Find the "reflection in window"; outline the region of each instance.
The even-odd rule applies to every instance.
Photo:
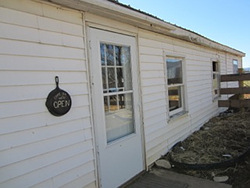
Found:
[[[236,74],[238,73],[238,60],[235,60],[234,58],[233,63],[233,73]]]
[[[102,76],[103,96],[105,116],[107,143],[113,141],[128,135],[135,132],[134,127],[133,102],[133,94],[132,85],[131,70],[130,47],[110,44],[105,44],[101,43],[100,45]]]
[[[183,96],[184,87],[183,80],[182,63],[182,59],[174,58],[170,58],[166,60],[167,75],[168,81],[168,92],[169,108],[170,116],[171,116],[184,110],[184,101]]]

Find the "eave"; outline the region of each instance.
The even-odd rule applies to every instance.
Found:
[[[136,10],[128,6],[112,0],[51,0],[45,0],[62,6],[63,6],[81,11],[92,13],[98,15],[115,20],[121,22],[126,23],[139,28],[151,31],[168,36],[189,42],[195,44],[221,51],[237,55],[237,56],[244,57],[245,53],[242,52],[227,46],[214,41],[194,32],[180,27],[175,25],[171,24],[151,15],[138,10]]]

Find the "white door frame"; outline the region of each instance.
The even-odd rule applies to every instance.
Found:
[[[141,159],[142,167],[141,171],[145,170],[146,163],[145,162],[145,146],[143,130],[142,125],[142,117],[141,104],[140,91],[139,86],[140,88],[139,75],[138,57],[137,42],[136,37],[132,36],[129,37],[134,37],[135,43],[134,60],[133,59],[134,64],[131,63],[131,69],[136,70],[136,72],[131,74],[133,74],[133,92],[135,96],[138,96],[134,100],[134,105],[138,111],[136,114],[140,118],[134,118],[137,119],[135,123],[137,128],[136,128],[140,135],[141,155]],[[93,98],[94,93],[93,86],[94,88],[93,75],[94,67],[91,52],[92,45],[90,40],[91,36],[91,29],[95,29],[110,33],[113,31],[106,31],[99,28],[93,28],[89,26],[87,28],[87,36],[88,36],[87,40],[89,60],[90,85],[91,91],[91,102],[93,106],[92,107],[92,113],[94,129],[94,135],[96,151],[96,156],[97,162],[96,160],[97,168],[97,175],[99,176],[97,182],[99,179],[99,184],[100,186],[102,181],[101,168],[102,168],[100,162],[100,155],[99,150],[100,152],[99,146],[100,144],[98,138],[97,138],[100,133],[98,135],[98,126],[97,128],[98,123],[96,121],[95,114],[94,116],[95,111],[94,109],[96,104],[95,100]],[[124,34],[117,33],[113,33],[115,35],[122,35]],[[123,138],[121,140],[117,141],[117,143],[122,142]],[[114,143],[111,143],[111,147],[112,145]],[[127,139],[126,136],[125,139]]]

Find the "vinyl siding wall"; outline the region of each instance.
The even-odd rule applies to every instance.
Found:
[[[90,110],[88,82],[82,15],[82,13],[32,1],[13,1],[1,1],[0,12],[0,107],[0,187],[70,187],[95,186],[95,174],[94,151]],[[69,113],[59,118],[50,114],[45,106],[45,102],[48,95],[55,87],[55,76],[59,76],[59,87],[68,92],[72,99],[72,107]]]
[[[91,109],[87,55],[85,40],[87,40],[84,27],[90,26],[136,37],[138,45],[138,56],[140,96],[142,109],[143,131],[145,151],[145,158],[147,167],[167,152],[177,142],[184,139],[222,109],[217,109],[217,100],[212,99],[212,60],[219,61],[221,74],[232,72],[232,60],[237,59],[241,65],[241,58],[227,53],[214,50],[137,28],[130,25],[89,13],[83,13],[47,3],[39,3],[38,1],[18,0],[11,1],[0,1],[0,123],[0,187],[96,187],[97,183],[93,129],[93,124],[91,118]],[[166,91],[165,59],[168,54],[175,54],[184,57],[185,77],[185,100],[188,113],[174,119],[168,119],[168,102]],[[55,88],[54,76],[59,76],[60,82],[59,86],[70,94],[72,98],[72,108],[67,114],[59,118],[51,115],[45,105],[46,98],[50,91]],[[231,84],[222,83],[226,86]]]
[[[235,56],[225,53],[203,47],[179,40],[168,37],[162,35],[140,30],[139,35],[139,51],[142,94],[145,137],[147,166],[151,164],[157,159],[166,153],[173,145],[182,140],[196,130],[212,117],[224,109],[218,109],[217,100],[212,98],[212,61],[216,61],[219,62],[219,69],[221,74],[232,73],[233,69],[232,65],[232,61]],[[166,76],[165,72],[166,66],[165,62],[166,57],[171,55],[172,56],[180,56],[184,58],[184,75],[186,96],[185,97],[186,109],[187,113],[179,117],[173,119],[169,119],[167,106],[168,100],[166,92]],[[223,87],[228,87],[224,83]]]

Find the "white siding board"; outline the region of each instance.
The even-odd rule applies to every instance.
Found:
[[[154,126],[149,126],[145,124],[144,123],[145,129],[145,135],[146,137],[153,132],[163,128],[166,126],[166,123],[165,119],[161,118],[163,119],[157,119],[155,118],[156,121],[150,124]]]
[[[85,38],[83,28],[82,13],[50,5],[28,0],[18,1],[0,1],[0,25],[1,33],[0,40],[1,44],[0,49],[0,115],[1,140],[0,149],[1,160],[0,165],[0,187],[29,187],[35,185],[48,185],[52,187],[66,186],[78,182],[78,187],[85,185],[95,185],[96,177],[94,159],[95,161],[91,118],[88,83],[88,70],[86,64]],[[70,94],[72,99],[72,109],[65,115],[57,119],[49,113],[45,105],[46,97],[55,87],[55,76],[59,76],[60,84],[59,86]]]
[[[157,56],[161,55],[163,59],[163,53],[162,49],[157,48],[147,47],[141,46],[140,49],[140,53],[141,55],[145,55],[149,56],[150,55]]]
[[[162,105],[163,106],[160,106],[156,108],[148,110],[144,112],[145,118],[149,118],[153,117],[158,114],[162,114],[167,113],[166,110],[166,106]]]
[[[144,38],[143,39],[140,35],[139,38],[140,36],[138,43],[139,41],[139,46],[141,46],[153,48],[157,48],[161,49],[162,47],[162,43],[157,41]]]
[[[152,71],[142,72],[141,74],[141,78],[143,79],[146,78],[144,79],[151,78],[164,78],[164,71],[162,70],[154,70],[156,71]]]
[[[160,106],[164,106],[165,105],[166,107],[166,99],[160,99],[162,100],[158,100],[148,103],[144,103],[144,109],[145,111],[156,108]]]
[[[4,183],[0,184],[3,187],[12,187],[10,186],[17,187],[28,187],[32,186],[49,178],[52,177],[56,176],[62,173],[71,169],[76,168],[80,165],[81,165],[89,161],[93,158],[93,152],[91,151],[86,153],[82,153],[80,154],[56,163],[52,165],[47,166],[36,171],[33,171],[29,173],[19,176],[12,180],[3,182]]]
[[[166,97],[166,95],[164,93],[160,92],[156,93],[147,95],[144,95],[144,100],[143,98],[145,104],[146,103],[147,103],[159,100],[165,99]]]
[[[19,147],[12,148],[8,150],[5,150],[0,152],[1,156],[1,163],[4,165],[14,163],[42,155],[46,153],[52,152],[63,148],[71,146],[78,143],[82,143],[86,144],[88,142],[87,141],[84,137],[84,131],[77,131],[69,133],[60,136],[34,143],[27,144]],[[28,152],[23,152],[23,151],[27,151]]]
[[[141,65],[140,68],[141,73],[142,93],[145,132],[147,163],[148,165],[161,156],[162,152],[167,150],[177,142],[185,138],[194,130],[201,126],[201,123],[205,121],[216,113],[217,106],[213,103],[212,94],[212,60],[219,60],[221,64],[225,63],[222,59],[224,58],[224,54],[207,48],[189,44],[189,43],[179,40],[174,40],[160,35],[150,34],[150,32],[141,31],[139,36],[140,56]],[[187,97],[186,102],[188,102],[188,116],[183,118],[174,120],[167,124],[168,120],[166,88],[165,67],[164,57],[162,56],[163,52],[170,56],[175,56],[175,54],[185,57],[185,64],[186,78],[185,76]],[[155,98],[154,88],[158,94]],[[199,111],[199,116],[193,115]],[[162,100],[156,97],[162,97]],[[157,117],[151,117],[152,114]],[[154,113],[158,111],[158,115]],[[162,110],[155,110],[158,108]],[[153,56],[150,58],[147,56]],[[165,110],[163,109],[165,104]]]
[[[79,71],[79,70],[83,71],[87,71],[86,66],[84,61],[80,59],[67,59],[61,58],[41,57],[35,57],[19,55],[0,55],[0,60],[1,58],[0,65],[0,70],[7,70],[14,71],[12,70],[21,71],[52,71],[50,70],[59,71]]]
[[[7,118],[7,117],[20,116],[20,115],[35,114],[36,113],[46,112],[47,111],[47,108],[46,109],[45,102],[47,100],[43,99],[43,100],[39,99],[38,100],[30,100],[28,101],[26,100],[26,101],[17,101],[17,102],[12,102],[10,103],[8,102],[8,103],[0,103],[1,105],[0,105],[0,112],[2,113],[0,114],[0,118]],[[88,101],[84,101],[81,99],[81,103],[77,103],[80,102],[80,99],[79,100],[77,100],[78,97],[80,98],[83,98],[80,96],[75,97],[72,99],[72,110],[70,112],[68,112],[68,114],[71,114],[74,108],[77,107],[83,106],[84,104],[81,104],[81,103],[86,103],[87,102],[88,103]],[[86,106],[87,110],[90,110],[88,109],[88,106]],[[74,99],[76,100],[74,101]],[[15,109],[14,111],[13,109]]]
[[[63,185],[62,188],[66,188],[79,187],[89,188],[93,188],[98,187],[94,184],[96,183],[92,183],[95,179],[95,173],[93,172],[90,173],[81,177],[78,177],[78,179],[66,184],[67,185]]]
[[[84,187],[89,184],[95,180],[94,167],[94,166],[93,162],[87,162],[89,163],[80,166],[67,172],[62,174],[58,177],[53,178],[54,183],[54,187]],[[87,172],[89,173],[86,173]]]
[[[77,36],[83,36],[82,28],[80,25],[76,24],[69,23],[62,21],[44,17],[40,16],[35,16],[32,14],[17,11],[0,7],[0,22],[5,23],[10,23],[14,25],[22,26],[32,28],[36,28],[42,30],[50,31],[67,34]]]
[[[84,53],[82,49],[72,48],[60,46],[54,46],[36,43],[32,43],[19,41],[12,41],[4,39],[1,39],[1,43],[0,50],[1,54],[16,55],[34,56],[39,57],[53,57],[57,58],[76,59],[85,59],[85,57]]]
[[[77,24],[81,24],[82,22],[82,17],[80,13],[74,10],[61,7],[56,5],[50,4],[46,4],[46,2],[37,3],[36,1],[24,0],[22,0],[22,3],[16,3],[20,0],[13,0],[6,2],[0,1],[0,5],[1,5],[10,9],[21,11],[28,13],[46,17],[56,19],[54,20],[59,20]]]
[[[64,83],[86,83],[88,82],[86,73],[85,75],[80,69],[78,72],[74,71],[55,71],[51,70],[53,71],[1,71],[0,78],[0,86],[23,86],[27,85],[54,84],[52,85],[51,86],[51,90],[54,89],[55,79],[55,75],[59,76],[59,81],[62,88]],[[47,89],[50,90],[50,88]]]
[[[82,119],[78,119],[74,121],[66,122],[51,126],[46,126],[39,128],[31,129],[23,131],[16,132],[11,134],[2,135],[0,138],[0,143],[1,143],[0,147],[0,151],[3,150],[9,149],[27,144],[32,143],[33,143],[48,139],[58,136],[66,134],[70,132],[81,131],[83,128],[83,124],[85,123]],[[84,134],[85,139],[89,139],[89,134],[90,133],[85,130]],[[18,142],[15,140],[18,139]]]
[[[146,87],[147,86],[164,85],[162,84],[164,84],[164,80],[159,78],[154,78],[150,79],[145,79],[141,81],[142,86]]]
[[[90,124],[90,122],[88,108],[84,107],[80,107],[73,109],[75,111],[69,116],[64,116],[59,119],[55,119],[54,116],[51,115],[47,112],[40,113],[36,114],[30,114],[19,116],[14,117],[4,118],[0,120],[1,135],[12,133],[20,131],[24,131],[28,129],[40,128],[41,127],[47,126],[51,126],[69,121],[73,121],[79,119],[84,118],[83,120],[84,122],[82,126],[84,128]],[[20,126],[21,121],[26,122]]]
[[[163,63],[147,63],[141,62],[140,67],[142,71],[162,71],[163,67]]]
[[[89,141],[84,144],[82,143],[77,143],[68,147],[63,148],[55,151],[39,155],[39,156],[26,159],[22,161],[18,162],[2,167],[1,168],[1,172],[3,172],[1,175],[1,182],[7,181],[13,178],[36,170],[59,162],[72,157],[79,154],[87,152],[92,151],[92,149],[90,141]]]
[[[54,86],[42,85],[37,86],[31,85],[28,85],[24,86],[14,86],[4,87],[0,87],[1,92],[0,94],[1,102],[13,102],[17,101],[30,100],[34,99],[35,100],[40,99],[44,99],[44,97],[48,95],[48,87],[51,87],[51,91],[53,87]],[[87,101],[88,99],[86,97],[88,89],[87,84],[81,84],[77,83],[75,84],[60,84],[61,89],[62,88],[70,93],[74,93],[74,96],[80,95],[84,97]]]
[[[14,10],[1,7],[0,8],[0,21],[4,23],[9,23],[17,25],[29,27],[38,28],[38,24],[36,16],[27,13],[21,12]]]
[[[143,87],[142,90],[143,95],[151,94],[161,92],[165,92],[166,88],[165,90],[165,85],[157,85],[155,86],[147,87]]]
[[[166,119],[167,119],[166,114],[167,113],[162,113],[164,114],[158,114],[152,117],[145,117],[144,120],[144,127],[149,130],[150,130],[150,128],[154,126],[154,125],[159,123],[160,122],[165,122],[164,125],[166,125],[167,124]]]
[[[151,55],[141,55],[140,57],[140,61],[144,63],[157,63],[157,62],[162,64],[163,58],[161,53],[161,56]]]

